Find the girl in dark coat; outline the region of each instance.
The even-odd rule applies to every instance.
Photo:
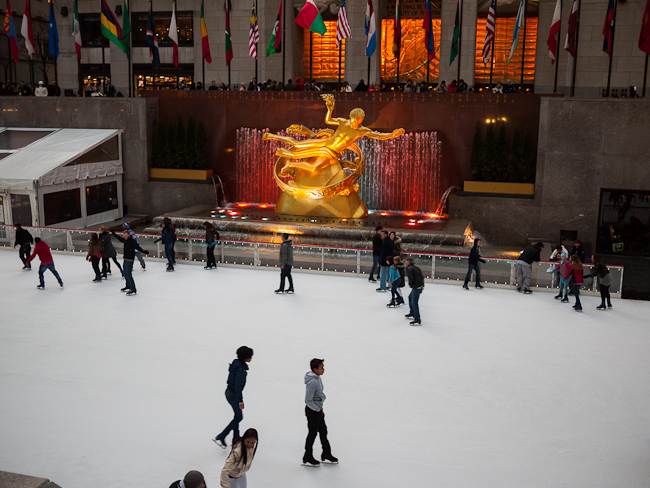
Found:
[[[106,279],[108,274],[111,274],[110,260],[111,258],[120,271],[122,277],[124,276],[122,268],[116,258],[117,254],[111,240],[110,234],[106,226],[99,226],[101,246],[103,250],[102,259],[102,278]]]
[[[607,267],[602,263],[600,254],[595,254],[591,256],[594,264],[591,270],[591,273],[584,275],[585,278],[590,277],[598,277],[598,285],[601,298],[601,304],[596,308],[599,310],[606,310],[606,308],[612,308],[611,299],[609,291],[612,281],[612,277]]]
[[[88,245],[88,253],[86,259],[92,263],[92,266],[95,273],[95,278],[92,282],[101,282],[102,279],[99,267],[99,262],[102,257],[101,246],[98,234],[96,233],[91,233],[91,238]]]
[[[207,264],[203,269],[208,269],[217,268],[214,252],[216,245],[217,240],[219,237],[218,233],[214,227],[210,222],[206,221],[203,224],[206,231],[207,260]]]

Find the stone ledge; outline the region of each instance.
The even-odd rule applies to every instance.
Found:
[[[0,488],[61,488],[60,486],[48,479],[1,471],[0,472]]]

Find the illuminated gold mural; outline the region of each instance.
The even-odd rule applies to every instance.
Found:
[[[323,81],[337,81],[339,76],[339,49],[336,45],[336,21],[324,21],[328,32],[323,36],[312,33],[305,29],[303,35],[303,73],[305,79],[311,79]],[[344,78],[345,72],[345,40],[342,41],[341,64],[341,77]],[[313,63],[313,71],[310,63]]]
[[[516,20],[516,17],[497,18],[494,49],[495,55],[495,62],[493,72],[493,83],[505,81],[512,78],[513,83],[519,83],[521,78],[521,69],[523,46],[523,28],[521,32],[517,48],[509,64],[506,65],[511,45],[513,32]],[[526,48],[524,68],[524,83],[534,83],[538,18],[526,18]],[[482,55],[486,29],[486,19],[477,19],[475,67],[475,83],[490,83],[490,65],[484,65]]]
[[[402,45],[400,55],[400,84],[410,79],[417,81],[426,81],[427,63],[428,55],[424,41],[425,33],[422,27],[423,19],[401,19]],[[397,61],[392,51],[392,47],[394,31],[394,19],[383,19],[381,30],[381,77],[383,82],[397,82]],[[436,48],[435,59],[430,62],[429,69],[429,81],[432,82],[438,77],[440,53],[440,31],[441,21],[438,17],[433,19],[434,41]]]

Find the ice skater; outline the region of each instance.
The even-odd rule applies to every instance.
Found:
[[[464,281],[463,288],[469,291],[468,284],[469,280],[470,282],[472,272],[474,269],[476,282],[475,286],[478,290],[483,288],[480,281],[480,268],[479,263],[485,263],[485,260],[480,257],[480,253],[481,241],[479,238],[474,238],[474,245],[471,250],[468,261],[469,265],[469,268]]]
[[[310,361],[310,366],[311,370],[305,374],[304,381],[306,386],[305,407],[305,414],[307,418],[308,432],[305,444],[305,451],[302,464],[303,466],[316,467],[320,467],[320,462],[315,459],[313,455],[313,446],[316,436],[319,435],[322,448],[321,460],[327,463],[338,464],[338,459],[332,455],[330,443],[327,438],[328,431],[325,421],[325,414],[323,408],[323,404],[326,398],[323,389],[321,377],[324,373],[324,359],[319,359],[315,358]]]
[[[35,245],[33,253],[26,261],[26,266],[38,255],[41,264],[40,265],[38,274],[40,283],[37,288],[41,290],[45,289],[44,278],[44,272],[49,269],[59,282],[60,287],[63,287],[63,282],[55,267],[49,246],[43,241],[38,236],[35,240]]]
[[[421,326],[421,320],[419,308],[419,299],[424,287],[424,278],[421,269],[414,264],[414,260],[411,256],[406,259],[406,272],[411,290],[409,297],[409,313],[404,316],[408,319],[413,319],[408,325],[415,326]]]
[[[559,282],[559,293],[553,298],[557,299],[561,299],[562,302],[568,302],[568,289],[569,285],[567,280],[564,279],[564,277],[567,273],[570,266],[567,253],[562,252],[560,255],[558,264],[556,266],[555,272],[559,274],[560,277]]]
[[[293,265],[293,253],[292,242],[287,233],[282,234],[283,241],[280,248],[280,260],[281,276],[280,287],[274,292],[277,294],[285,292],[284,288],[285,284],[285,278],[288,279],[289,287],[286,291],[286,293],[294,293],[293,281],[291,274],[291,269]]]
[[[521,291],[523,286],[523,291],[526,295],[532,293],[530,287],[530,283],[532,271],[532,262],[540,262],[540,253],[544,246],[542,242],[538,242],[533,245],[528,245],[520,255],[516,264],[517,272],[516,276],[517,286],[517,292]]]
[[[88,243],[88,252],[86,258],[87,261],[91,262],[95,275],[93,282],[101,282],[102,280],[101,272],[99,267],[99,263],[102,257],[102,252],[101,245],[99,237],[97,233],[92,233],[91,238]]]
[[[219,238],[219,233],[210,222],[206,221],[203,224],[204,228],[206,231],[206,238],[207,260],[207,265],[203,268],[207,270],[217,267],[214,253],[217,241]]]
[[[383,228],[382,226],[377,226],[375,230],[375,234],[372,239],[373,249],[373,263],[370,272],[368,280],[370,282],[376,282],[379,277],[379,262],[381,254],[382,242],[382,238],[380,232]],[[377,269],[377,279],[374,278],[374,273]]]
[[[225,439],[230,432],[233,431],[233,442],[240,438],[239,431],[239,424],[243,418],[243,412],[244,407],[243,392],[246,382],[248,367],[247,363],[251,362],[253,355],[253,349],[246,346],[242,346],[236,350],[237,358],[229,365],[229,373],[227,381],[227,388],[225,392],[226,399],[233,410],[234,414],[234,418],[225,428],[221,433],[216,436],[213,440],[218,446],[225,449],[226,445]]]
[[[121,289],[122,292],[126,292],[127,297],[137,294],[136,286],[132,274],[136,251],[139,251],[145,255],[149,253],[148,251],[142,249],[132,235],[130,229],[124,229],[123,233],[123,237],[118,235],[113,231],[111,235],[124,244],[124,252],[123,272],[125,279],[125,287]]]
[[[196,470],[188,471],[183,480],[179,480],[171,484],[169,488],[206,488],[206,485],[204,477],[202,473]]]
[[[168,265],[166,271],[170,272],[174,270],[175,259],[174,244],[176,240],[175,228],[171,220],[167,217],[164,217],[162,225],[162,236],[154,241],[154,243],[162,241],[164,247],[165,255],[168,261]]]
[[[583,277],[583,265],[578,255],[575,254],[570,257],[570,263],[568,271],[564,278],[566,280],[573,279],[573,292],[576,301],[573,307],[576,311],[582,311],[582,308],[579,296],[580,288],[584,282]],[[568,300],[568,298],[564,297]]]
[[[136,234],[131,227],[131,223],[127,221],[123,223],[123,229],[128,230],[130,235],[139,246],[139,241]],[[135,256],[138,260],[141,266],[141,270],[146,270],[146,265],[143,256],[142,252],[137,249],[135,251]]]
[[[107,275],[111,274],[110,260],[112,259],[114,263],[120,271],[121,275],[124,276],[122,268],[117,259],[117,254],[111,240],[111,236],[107,227],[103,225],[99,227],[102,252],[102,278],[107,280]]]
[[[31,265],[27,263],[27,259],[28,259],[31,253],[31,245],[34,241],[32,236],[27,230],[23,229],[20,223],[16,223],[14,226],[15,230],[15,243],[13,247],[20,246],[19,251],[19,256],[23,264],[23,270],[31,270]]]
[[[393,261],[392,261],[394,254],[394,242],[390,239],[388,231],[384,230],[381,230],[382,244],[380,259],[379,263],[380,267],[380,286],[375,290],[378,292],[383,292],[387,291],[387,282],[389,273],[389,269]]]
[[[246,472],[250,470],[251,465],[257,449],[258,441],[258,434],[255,428],[250,428],[245,431],[243,436],[234,442],[230,453],[221,472],[220,482],[221,488],[247,488]]]
[[[591,277],[593,278],[598,277],[598,287],[601,298],[601,304],[595,308],[599,310],[605,310],[608,308],[612,308],[611,299],[609,289],[612,283],[612,276],[605,264],[602,261],[600,254],[593,254],[591,258],[594,265],[589,274],[583,275],[584,278]]]
[[[389,281],[388,285],[391,291],[391,300],[387,305],[388,308],[394,308],[404,304],[404,300],[400,288],[405,285],[405,272],[404,267],[401,261],[401,257],[398,255],[393,257],[393,264],[390,269],[389,274]]]

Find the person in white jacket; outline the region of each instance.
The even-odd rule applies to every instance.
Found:
[[[47,89],[44,85],[43,81],[39,81],[38,86],[35,90],[34,92],[35,96],[40,97],[47,97],[48,95]]]
[[[220,480],[220,484],[222,488],[246,488],[247,484],[246,473],[250,468],[257,449],[258,435],[256,429],[250,428],[245,431],[244,435],[233,443],[231,451],[222,470]]]
[[[303,466],[316,467],[320,467],[320,462],[315,459],[313,455],[313,444],[317,435],[319,435],[322,448],[321,460],[327,463],[338,464],[338,459],[332,455],[330,443],[327,438],[327,427],[325,423],[325,414],[323,410],[323,404],[326,398],[323,389],[323,385],[320,377],[324,372],[324,360],[315,358],[310,361],[311,371],[306,373],[304,380],[306,386],[305,407],[305,412],[307,419],[308,429],[308,433],[305,444],[305,451],[302,464]]]

